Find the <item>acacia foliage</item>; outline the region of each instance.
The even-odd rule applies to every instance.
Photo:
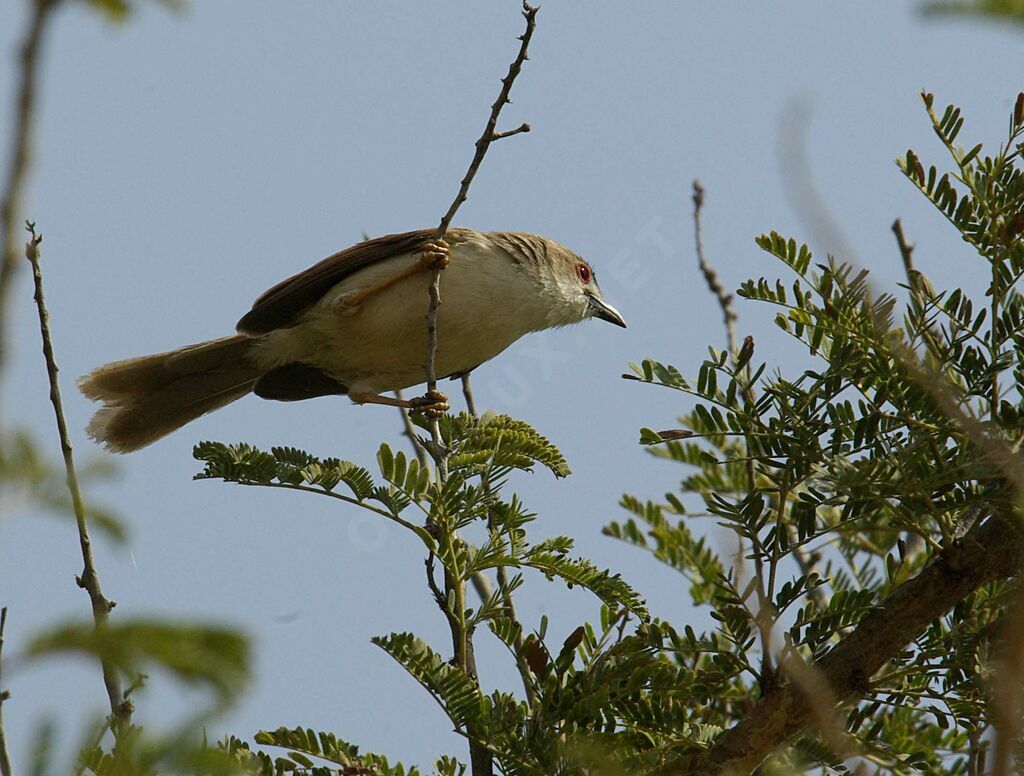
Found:
[[[830,257],[817,262],[807,246],[772,232],[757,239],[758,245],[785,265],[789,279],[754,278],[741,285],[739,296],[775,308],[777,328],[804,346],[814,365],[793,377],[754,362],[752,339],[736,355],[712,350],[692,380],[671,366],[649,359],[635,366],[632,378],[684,393],[696,400],[679,431],[641,433],[656,455],[687,467],[679,492],[659,502],[623,499],[631,518],[609,525],[605,532],[644,549],[691,580],[694,602],[708,606],[716,627],[707,635],[724,644],[732,671],[720,675],[692,716],[724,728],[740,721],[744,703],[773,692],[791,664],[812,666],[835,647],[862,618],[982,519],[1016,517],[1020,489],[1019,445],[1024,436],[1024,305],[1016,284],[1024,271],[1024,173],[1021,169],[1024,96],[1018,97],[1005,142],[988,154],[982,145],[959,146],[963,117],[954,105],[937,112],[932,94],[922,94],[924,106],[953,167],[926,166],[913,150],[900,157],[899,167],[976,252],[975,264],[963,274],[986,278],[983,296],[974,299],[963,287],[938,291],[914,264],[911,245],[902,244],[908,277],[900,295],[872,290],[868,273]],[[811,731],[775,756],[772,768],[843,770],[853,762],[879,772],[975,773],[986,756],[997,712],[993,702],[994,655],[1020,636],[1001,625],[1016,593],[1006,580],[985,584],[932,624],[863,686],[831,731]],[[704,543],[699,521],[709,519],[734,531],[751,567],[744,580]],[[764,649],[773,633],[782,649]],[[707,675],[696,660],[693,675]]]
[[[535,517],[507,487],[512,476],[541,466],[562,477],[569,468],[556,446],[527,425],[502,415],[444,417],[441,437],[451,453],[449,479],[438,483],[417,461],[382,444],[374,470],[333,458],[321,459],[301,450],[203,443],[195,450],[204,467],[198,478],[309,492],[364,508],[415,533],[428,559],[428,581],[442,615],[468,644],[488,633],[506,647],[524,679],[521,688],[489,689],[486,680],[447,658],[451,646],[430,645],[412,633],[390,633],[373,639],[440,705],[455,730],[487,747],[502,774],[678,773],[718,746],[728,731],[801,675],[813,682],[817,665],[869,617],[886,613],[885,600],[984,520],[1016,521],[1021,481],[1018,449],[1024,434],[1024,301],[1016,287],[1024,269],[1023,95],[1017,100],[1005,142],[992,151],[958,145],[964,119],[953,105],[939,112],[927,93],[924,106],[952,165],[928,165],[912,150],[900,157],[899,168],[973,249],[987,288],[977,298],[964,288],[936,290],[903,244],[907,279],[896,294],[872,290],[868,273],[772,232],[757,239],[758,245],[782,264],[786,278],[752,278],[739,289],[741,298],[776,309],[776,325],[808,354],[810,367],[789,376],[758,361],[752,337],[734,353],[712,349],[694,375],[651,358],[633,366],[629,379],[683,393],[687,409],[676,429],[640,432],[652,455],[685,467],[678,490],[657,499],[623,496],[624,518],[606,525],[605,534],[643,550],[684,577],[694,603],[708,613],[706,629],[678,628],[649,614],[641,597],[617,575],[573,556],[569,537],[529,540]],[[1019,686],[1021,677],[997,661],[1020,636],[1004,622],[1018,595],[1007,578],[981,585],[894,653],[876,676],[864,677],[851,698],[817,698],[817,724],[780,741],[760,772],[976,773],[1002,735],[993,685]],[[251,743],[230,737],[194,760],[209,772],[414,775],[419,770],[358,749],[333,732],[281,726],[256,733]],[[510,603],[531,570],[595,594],[600,614],[566,634],[515,618]],[[476,575],[502,570],[504,580],[475,608],[459,593]],[[718,552],[707,536],[714,523],[734,533],[744,562]],[[117,773],[114,755],[93,751],[83,761],[97,774]],[[458,755],[442,754],[432,767],[447,776],[468,772]],[[462,533],[475,524],[486,538],[474,545]]]

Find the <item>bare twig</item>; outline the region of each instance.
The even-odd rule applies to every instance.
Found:
[[[499,132],[494,132],[492,135],[492,140],[496,140],[531,131],[531,127],[528,122],[523,122],[520,126],[511,130]]]
[[[107,628],[108,617],[115,604],[103,595],[93,556],[84,504],[82,498],[61,398],[58,377],[58,367],[55,360],[49,326],[49,319],[44,297],[39,248],[42,238],[36,232],[34,223],[28,221],[27,228],[31,237],[25,248],[26,256],[31,264],[35,290],[34,297],[37,307],[43,350],[50,386],[50,399],[54,409],[58,433],[65,465],[67,486],[70,493],[78,531],[84,567],[76,581],[89,595],[96,630]],[[115,666],[106,659],[101,659],[102,670],[111,712],[111,729],[116,737],[129,725],[133,708],[122,692],[121,678]]]
[[[913,254],[914,246],[908,242],[905,236],[901,221],[898,217],[893,223],[891,228],[896,238],[901,257],[904,267],[908,282],[912,282],[914,273],[916,272],[913,261]]]
[[[496,100],[492,105],[483,133],[476,142],[474,156],[461,182],[457,195],[442,218],[436,231],[437,238],[443,238],[459,208],[468,197],[468,190],[482,162],[491,143],[499,139],[531,130],[529,124],[525,123],[513,131],[496,132],[497,121],[503,106],[509,103],[512,86],[528,56],[528,47],[536,25],[535,21],[538,8],[531,6],[524,0],[523,5],[523,14],[526,21],[526,30],[520,38],[521,46],[505,77],[501,81],[502,87]],[[426,370],[428,391],[436,391],[437,384],[435,368],[437,345],[436,317],[440,301],[440,275],[442,268],[434,269],[430,287],[430,306],[427,317],[428,347]],[[431,424],[432,440],[436,449],[432,452],[438,465],[439,473],[447,474],[447,460],[442,462],[441,445],[438,423],[435,419]]]
[[[504,105],[511,102],[509,97],[512,86],[528,56],[528,47],[535,28],[535,20],[538,9],[523,1],[523,14],[526,20],[526,32],[520,37],[521,45],[517,56],[510,66],[507,75],[502,80],[502,88],[497,99],[491,106],[491,111],[482,135],[476,142],[474,155],[466,174],[461,182],[458,194],[441,220],[437,232],[438,237],[443,237],[461,204],[467,199],[469,187],[477,172],[490,145],[494,140],[520,133],[530,131],[530,125],[525,123],[514,130],[501,133],[496,132],[497,120]]]
[[[715,270],[707,261],[704,253],[701,216],[703,207],[705,190],[699,180],[695,179],[693,183],[693,212],[695,243],[696,253],[699,266],[708,287],[717,300],[722,311],[727,337],[727,343],[730,354],[735,357],[737,350],[735,327],[737,317],[733,305],[733,295],[727,292],[721,283]]]
[[[12,776],[12,767],[6,739],[5,729],[3,723],[2,710],[3,704],[9,697],[9,692],[4,689],[0,682],[0,776]],[[0,611],[0,670],[2,670],[2,650],[4,642],[4,633],[7,615],[7,607],[3,607]]]
[[[733,295],[727,292],[719,279],[717,272],[707,260],[703,243],[702,218],[705,190],[698,178],[692,183],[692,191],[695,249],[699,267],[708,288],[717,301],[722,312],[728,351],[734,364],[738,362],[740,350],[736,340],[736,323],[738,319],[733,306]],[[753,552],[758,605],[758,610],[752,614],[758,628],[761,645],[761,661],[760,681],[762,692],[767,692],[775,681],[775,673],[772,663],[771,632],[773,613],[771,583],[767,592],[764,586],[763,564],[760,543],[755,539]],[[757,488],[754,460],[749,451],[744,454],[748,493],[753,494]],[[755,402],[748,356],[747,365],[742,371],[746,378],[743,393],[749,405],[754,406]],[[738,558],[745,557],[744,543],[740,537],[738,549]],[[743,346],[753,348],[753,339],[749,336]],[[770,578],[774,582],[775,561]]]
[[[911,290],[911,294],[917,293],[919,276],[914,264],[913,257],[914,245],[907,241],[900,218],[896,218],[891,227],[896,239],[908,285]],[[911,558],[924,550],[924,540],[920,535],[912,531],[907,531],[904,535],[907,551],[906,557]],[[930,349],[935,350],[930,340],[928,344]],[[931,333],[927,331],[927,336],[932,337]]]
[[[482,135],[476,142],[474,155],[455,198],[442,218],[436,231],[437,239],[443,239],[458,209],[468,196],[468,190],[490,145],[494,140],[529,131],[529,125],[524,123],[517,129],[502,133],[496,132],[497,119],[504,105],[510,102],[509,96],[514,82],[528,56],[528,46],[534,30],[537,8],[523,1],[523,14],[526,20],[526,30],[522,36],[520,49],[502,83],[498,98],[493,104]],[[475,680],[476,671],[471,634],[464,621],[465,603],[465,585],[446,569],[444,577],[444,606],[452,631],[454,664]],[[443,267],[438,267],[433,272],[429,288],[430,303],[426,319],[428,342],[425,369],[428,393],[437,391],[436,357],[438,345],[437,328],[438,309],[441,303],[440,280]],[[448,475],[448,452],[441,437],[439,420],[435,415],[430,422],[431,441],[428,451],[434,461],[438,482],[445,483]],[[469,741],[472,776],[491,776],[493,772],[493,760],[490,752],[480,743],[474,730],[466,730]],[[454,611],[450,611],[449,601],[453,601]]]
[[[7,174],[0,206],[0,233],[2,237],[3,253],[0,262],[0,373],[6,361],[7,347],[7,303],[13,279],[20,265],[18,228],[26,181],[31,159],[31,144],[36,104],[39,57],[48,23],[59,0],[35,0],[31,5],[31,13],[26,33],[21,45],[19,60],[18,93]],[[2,413],[0,413],[0,428],[2,428]]]
[[[463,393],[467,408],[468,413],[474,417],[478,417],[478,413],[476,408],[474,396],[470,379],[470,374],[468,373],[463,375],[461,380]]]

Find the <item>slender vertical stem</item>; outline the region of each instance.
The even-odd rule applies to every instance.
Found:
[[[44,359],[46,363],[50,389],[49,396],[54,409],[58,433],[66,471],[66,482],[71,498],[78,531],[83,562],[83,573],[75,580],[89,595],[96,630],[107,628],[109,614],[116,604],[103,595],[94,560],[86,515],[73,456],[73,451],[64,413],[58,379],[59,370],[54,355],[49,325],[49,317],[45,302],[39,248],[42,238],[36,234],[35,224],[30,222],[27,227],[31,237],[25,247],[26,256],[31,264],[35,290],[34,297],[38,313]],[[111,729],[116,738],[130,723],[133,705],[123,696],[121,678],[115,666],[109,660],[101,659],[102,672],[111,711]]]
[[[525,123],[514,130],[505,132],[496,132],[497,121],[503,106],[511,102],[510,95],[512,86],[528,56],[528,47],[535,29],[535,20],[539,7],[532,7],[524,0],[523,5],[523,15],[526,20],[526,30],[520,38],[521,46],[506,75],[502,80],[502,87],[496,100],[492,105],[483,133],[476,142],[474,155],[466,174],[461,182],[458,193],[440,222],[437,231],[438,237],[443,237],[461,204],[467,200],[469,187],[475,176],[491,143],[496,140],[529,131],[531,126]]]
[[[0,776],[12,776],[12,769],[3,720],[2,712],[3,704],[9,697],[9,693],[2,686],[2,652],[4,641],[4,634],[7,615],[7,607],[3,607],[0,611]]]
[[[440,221],[436,233],[439,240],[443,238],[462,203],[467,200],[469,188],[491,144],[496,140],[529,131],[529,125],[525,123],[513,131],[496,132],[497,122],[503,107],[510,102],[511,89],[525,62],[528,58],[528,47],[536,26],[537,7],[531,6],[523,0],[523,15],[526,21],[526,30],[520,38],[520,49],[501,82],[502,86],[497,99],[493,103],[483,132],[476,142],[474,154],[466,173],[463,178],[456,196]],[[441,303],[440,290],[440,277],[443,268],[439,267],[433,271],[429,289],[430,305],[427,316],[428,348],[426,370],[428,391],[435,391],[437,387],[436,371],[437,335],[437,312]],[[432,440],[436,449],[432,453],[436,459],[445,458],[441,453],[441,443],[438,423],[436,419],[431,422]],[[439,469],[448,467],[445,459],[443,468],[439,462]]]
[[[901,219],[897,217],[892,224],[891,229],[896,239],[910,294],[912,299],[920,296],[920,276],[916,269],[913,257],[914,245],[909,242],[905,234]],[[915,556],[924,549],[924,541],[920,534],[908,530],[904,535],[909,558]],[[921,333],[928,349],[934,355],[937,365],[943,361],[933,332],[925,320],[924,329]],[[918,302],[923,309],[924,300]]]
[[[525,641],[521,624],[518,617],[511,591],[507,567],[503,565],[497,565],[496,574],[506,618],[520,625],[514,641],[517,668],[520,674],[528,701],[532,704],[536,698],[533,674],[523,652],[523,648]],[[469,372],[462,377],[463,392],[469,413],[474,417],[478,417]],[[489,489],[489,484],[484,474],[484,486]],[[495,530],[493,525],[489,525],[490,530]]]
[[[470,379],[470,373],[466,372],[461,379],[463,393],[467,408],[468,413],[474,417],[478,417],[478,413],[476,408],[475,401]]]
[[[694,179],[692,186],[692,191],[695,250],[699,268],[709,290],[716,299],[721,310],[725,329],[727,346],[732,362],[736,364],[740,352],[736,335],[736,323],[738,318],[733,305],[733,295],[725,290],[715,270],[705,256],[703,240],[702,219],[705,190],[699,179]],[[771,655],[771,593],[765,592],[762,554],[763,550],[756,536],[752,542],[755,577],[757,582],[758,610],[754,616],[761,640],[762,652],[761,686],[764,692],[774,676]],[[745,471],[747,492],[752,495],[756,489],[756,474],[754,460],[750,450],[749,441],[744,440]],[[756,404],[751,379],[752,374],[748,355],[746,367],[742,371],[744,378],[741,385],[743,395],[750,408]],[[737,555],[738,566],[745,554],[744,541],[740,537]],[[771,585],[774,581],[777,557],[773,557],[770,571]],[[753,347],[753,339],[749,336],[742,347]],[[740,374],[735,374],[735,379],[740,382]],[[782,511],[777,522],[781,523]],[[779,546],[776,541],[776,555]]]
[[[695,248],[699,268],[709,289],[716,299],[722,312],[724,325],[726,330],[727,346],[731,355],[735,357],[737,350],[735,327],[738,318],[733,307],[733,296],[725,290],[718,277],[717,273],[706,259],[703,245],[702,222],[702,212],[705,190],[699,180],[695,179],[692,185],[693,194],[692,198],[694,205],[693,212]]]
[[[496,132],[497,119],[504,105],[510,102],[509,96],[514,82],[527,58],[528,46],[534,30],[537,9],[523,0],[523,14],[527,24],[519,51],[502,83],[498,98],[492,105],[483,133],[476,143],[474,155],[455,198],[442,218],[436,231],[437,239],[443,239],[458,209],[468,196],[468,190],[491,143],[496,140],[530,130],[526,123],[515,130],[504,132]],[[471,637],[465,619],[465,581],[454,576],[449,568],[445,568],[444,577],[446,607],[449,600],[455,604],[456,612],[446,612],[452,631],[455,664],[475,680],[476,670]],[[433,270],[429,290],[430,303],[426,319],[428,344],[425,368],[428,392],[437,391],[436,359],[438,347],[437,322],[438,310],[441,304],[440,281],[443,268]],[[443,487],[448,478],[448,452],[441,436],[439,418],[431,417],[430,424],[431,443],[428,450],[435,463],[438,487]],[[474,730],[468,730],[472,776],[492,776],[494,767],[491,753],[478,741]],[[453,534],[450,541],[459,541],[458,537]]]
[[[7,175],[0,204],[0,232],[3,252],[0,258],[0,374],[6,362],[7,350],[7,303],[13,279],[19,267],[19,249],[18,228],[28,171],[30,167],[32,138],[37,97],[38,64],[46,29],[59,0],[35,0],[31,5],[28,27],[21,45],[19,60],[18,91],[10,154],[7,166]],[[0,430],[4,416],[0,411]]]
[[[523,0],[523,15],[526,20],[526,31],[520,39],[519,51],[502,83],[502,88],[490,111],[468,169],[459,186],[459,191],[437,226],[437,238],[442,240],[456,213],[468,196],[469,188],[491,143],[498,139],[529,130],[529,126],[524,124],[514,131],[496,132],[499,114],[509,101],[509,94],[526,58],[526,50],[536,27],[537,8],[531,6]],[[465,581],[454,576],[450,569],[444,568],[444,599],[455,603],[456,611],[447,613],[451,624],[455,663],[472,678],[476,680],[476,667],[471,636],[466,630],[466,590]],[[430,279],[430,306],[427,312],[427,391],[437,391],[437,311],[441,303],[440,284],[442,267],[437,267]],[[430,445],[428,450],[436,468],[438,485],[442,487],[449,473],[449,454],[441,438],[439,419],[430,418]],[[467,730],[469,741],[469,753],[473,776],[489,776],[494,773],[494,761],[488,750],[476,738],[473,730]],[[459,538],[453,535],[451,541],[458,542]]]

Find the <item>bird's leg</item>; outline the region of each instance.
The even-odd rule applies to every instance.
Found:
[[[338,305],[351,311],[358,309],[369,297],[387,289],[407,278],[427,270],[442,269],[446,268],[450,261],[450,249],[448,244],[443,238],[427,243],[411,265],[380,281],[363,289],[346,294],[338,299]]]
[[[449,411],[449,406],[447,396],[439,391],[429,391],[423,396],[407,399],[399,399],[395,397],[386,396],[370,392],[348,393],[349,398],[353,401],[361,404],[370,403],[421,411],[429,417],[439,417]]]

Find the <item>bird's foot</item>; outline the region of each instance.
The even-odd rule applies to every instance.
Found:
[[[410,407],[413,411],[421,413],[431,419],[439,418],[448,412],[450,408],[447,396],[442,392],[435,390],[425,392],[427,393],[422,396],[409,400]]]
[[[421,266],[426,269],[438,269],[442,270],[446,268],[450,262],[450,248],[448,243],[442,237],[437,240],[427,243],[423,251],[419,256],[419,261]]]

